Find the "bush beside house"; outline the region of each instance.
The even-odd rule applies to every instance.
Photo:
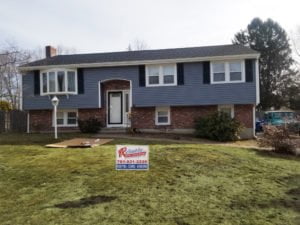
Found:
[[[78,124],[79,128],[82,133],[97,133],[101,130],[102,124],[98,119],[94,118],[88,118],[90,119],[82,120],[78,119]]]
[[[239,122],[235,119],[231,118],[228,114],[221,112],[217,112],[213,114],[206,117],[204,117],[196,119],[195,124],[195,135],[198,137],[203,138],[207,138],[212,140],[223,141],[233,141],[239,139],[239,135],[242,129],[242,126],[240,122]]]

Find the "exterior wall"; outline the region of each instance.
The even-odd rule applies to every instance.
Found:
[[[235,104],[234,109],[235,118],[243,124],[245,128],[253,128],[253,105],[236,105]]]
[[[106,94],[108,90],[124,90],[130,88],[130,83],[127,81],[120,80],[116,81],[108,81],[102,84],[101,90],[103,99],[103,108],[92,108],[94,109],[89,108],[81,109],[83,108],[78,109],[78,118],[81,119],[97,118],[106,127]],[[52,130],[52,109],[50,110],[30,110],[30,130],[35,132],[44,131],[48,131]],[[58,127],[58,130],[78,130],[78,127]],[[59,110],[61,108],[59,104]],[[73,107],[68,109],[74,109]]]
[[[159,126],[155,125],[155,107],[133,107],[131,117],[132,127],[145,132],[158,132],[181,133],[192,133],[194,128],[194,120],[199,117],[206,116],[217,111],[217,105],[210,106],[199,106],[177,107],[170,107],[171,113],[171,125]],[[234,105],[235,114],[235,118],[243,124],[245,128],[240,136],[243,138],[253,138],[253,105]],[[52,131],[52,110],[30,110],[30,129],[32,132],[41,131]],[[78,112],[79,119],[97,118],[106,126],[106,112],[104,108],[100,109],[79,109]],[[71,130],[78,130],[77,127],[67,128],[57,128],[62,131]],[[107,85],[109,89],[111,86]]]
[[[31,110],[30,112],[29,110],[30,120],[30,131],[33,132],[39,132],[48,131],[52,130],[52,111],[50,110]]]
[[[102,109],[79,109],[78,112],[78,118],[84,120],[91,118],[95,118],[101,121],[102,125],[105,126],[106,122],[106,113],[104,108],[100,108]]]
[[[67,96],[63,95],[58,97],[60,101],[59,106],[62,109],[68,109],[91,108],[99,108],[99,82],[102,81],[112,79],[124,79],[131,80],[138,83],[138,67],[129,66],[127,67],[117,67],[111,68],[107,67],[103,68],[97,68],[85,69],[83,70],[84,76],[84,94],[72,95]],[[52,109],[52,105],[49,97],[47,96],[34,95],[34,76],[32,72],[23,76],[23,110],[44,109]]]
[[[153,129],[156,127],[155,124],[155,107],[147,107],[139,108],[133,107],[131,110],[131,127],[139,129]]]
[[[155,107],[132,108],[132,127],[137,128],[144,132],[158,132],[181,133],[192,133],[194,130],[194,123],[195,119],[211,114],[217,111],[217,105],[210,106],[199,106],[177,107],[170,107],[171,125],[155,126]],[[243,124],[244,128],[241,134],[241,138],[246,139],[253,138],[253,105],[234,105],[235,118]]]
[[[60,107],[65,109],[72,108],[99,108],[99,82],[110,79],[126,79],[132,82],[132,102],[135,107],[147,107],[171,105],[175,106],[208,105],[227,104],[255,104],[256,100],[256,89],[255,84],[256,80],[254,76],[253,82],[236,83],[228,84],[203,84],[203,67],[201,62],[196,62],[192,63],[184,63],[184,85],[156,87],[139,87],[139,75],[137,66],[108,67],[96,68],[87,68],[83,70],[84,76],[84,94],[64,96],[57,96],[60,100]],[[23,107],[25,110],[40,109],[52,109],[50,98],[47,96],[34,95],[34,85],[33,72],[29,73],[23,76]]]
[[[215,105],[211,105],[213,106],[200,106],[180,107],[171,107],[171,127],[175,129],[190,129],[194,128],[194,122],[197,118],[206,116],[213,113],[217,111],[217,106]]]
[[[46,132],[53,131],[52,122],[52,110],[31,110],[29,111],[30,117],[30,132]],[[78,112],[78,118],[81,119],[95,118],[99,119],[105,126],[105,114],[104,110],[100,109],[79,109]],[[58,131],[79,131],[78,127],[58,127]]]

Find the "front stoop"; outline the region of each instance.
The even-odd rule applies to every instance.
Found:
[[[104,129],[103,127],[99,133],[104,134],[118,134],[122,133],[122,134],[126,133],[127,129],[126,131],[127,128],[122,128],[118,127],[114,128],[109,128],[105,127]]]

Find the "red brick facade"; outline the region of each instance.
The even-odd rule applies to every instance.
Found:
[[[138,108],[140,107],[135,107],[131,109],[131,125],[133,128],[144,129],[154,129],[155,127],[155,107],[146,107]]]
[[[52,128],[52,110],[31,110],[29,114],[30,118],[30,131],[38,132],[43,131],[50,131]]]
[[[171,107],[171,127],[175,129],[189,129],[194,128],[194,122],[197,118],[206,116],[213,113],[217,111],[217,107],[218,106],[215,105],[211,106],[199,106],[179,107]]]
[[[253,105],[234,105],[234,114],[235,118],[243,124],[245,128],[253,128]]]
[[[159,126],[155,125],[155,107],[133,107],[131,110],[131,125],[133,128],[144,129],[190,129],[194,128],[194,120],[199,117],[205,116],[212,113],[217,111],[217,105],[211,106],[186,106],[170,107],[171,125]],[[52,129],[52,110],[31,110],[30,113],[31,131],[48,131]],[[235,118],[243,124],[247,128],[253,128],[253,105],[234,105],[234,112]],[[78,109],[78,115],[79,119],[97,118],[101,121],[104,126],[106,125],[106,107],[99,109]],[[61,126],[60,130],[73,130],[78,128],[62,128]]]
[[[216,112],[218,106],[190,106],[186,107],[182,106],[182,107],[170,107],[171,124],[163,126],[155,126],[155,107],[132,108],[132,127],[140,129],[157,129],[161,128],[178,129],[190,129],[194,128],[194,120],[199,117],[204,116]]]

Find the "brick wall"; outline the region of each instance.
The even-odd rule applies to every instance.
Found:
[[[99,108],[97,109],[79,109],[78,111],[78,115],[79,119],[85,120],[91,118],[95,118],[101,121],[104,126],[106,125],[106,115],[105,108]]]
[[[210,106],[199,106],[177,107],[171,107],[171,125],[161,126],[155,126],[155,107],[132,108],[132,127],[142,129],[166,128],[175,129],[189,129],[194,128],[194,123],[195,119],[201,117],[206,116],[213,113],[217,111],[217,105]],[[253,128],[253,117],[252,115],[253,105],[235,105],[234,108],[235,118],[243,124],[247,128]]]
[[[213,113],[217,111],[217,107],[218,106],[215,105],[211,106],[200,106],[180,107],[171,107],[171,118],[172,128],[181,129],[187,129],[194,128],[194,122],[197,118],[206,116]]]
[[[31,110],[30,113],[30,131],[32,132],[36,132],[51,131],[55,128],[52,127],[52,110]],[[103,109],[79,109],[78,112],[78,118],[81,119],[95,118],[99,119],[105,126],[105,110]],[[59,132],[60,131],[77,131],[79,127],[58,127]]]
[[[52,128],[52,111],[50,110],[31,110],[30,113],[30,131],[38,132],[43,131],[50,131]]]
[[[102,88],[103,86],[102,91],[103,89],[106,93],[107,90],[123,90],[130,89],[130,83],[129,81],[121,80],[111,80],[113,81],[109,81],[102,83]]]
[[[253,128],[253,105],[235,105],[234,108],[234,112],[235,118],[239,121],[247,128]]]
[[[199,117],[207,115],[216,111],[218,106],[191,106],[189,107],[171,107],[171,125],[157,126],[155,124],[155,107],[144,107],[132,108],[132,127],[140,129],[152,129],[156,128],[157,129],[161,128],[180,129],[189,129],[194,128],[194,120]]]
[[[200,106],[178,107],[171,107],[171,125],[163,126],[155,126],[155,107],[133,107],[131,113],[131,117],[132,127],[140,129],[190,129],[194,128],[194,120],[199,117],[205,116],[212,113],[217,111],[217,106],[216,105],[212,106]],[[30,127],[31,131],[47,131],[52,130],[52,110],[31,110],[30,113]],[[247,128],[253,128],[253,105],[235,105],[234,108],[235,118],[243,124]],[[78,115],[80,119],[87,119],[91,117],[99,119],[106,126],[106,108],[104,107],[100,109],[78,109]],[[58,128],[61,130],[65,130],[76,129],[78,128]]]
[[[155,127],[155,107],[133,107],[131,110],[131,125],[133,128],[144,129],[154,129]]]

